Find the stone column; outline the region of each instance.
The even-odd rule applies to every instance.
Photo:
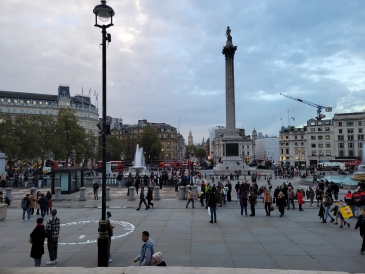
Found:
[[[110,193],[110,187],[106,187],[106,201],[110,201],[111,200]]]
[[[179,189],[179,200],[185,200],[185,186],[180,186]]]
[[[12,200],[12,188],[6,188],[6,196],[11,202]]]
[[[55,196],[55,201],[62,201],[61,196],[61,188],[60,187],[56,187],[55,190],[55,194],[56,198]]]
[[[130,188],[129,186],[129,193],[128,200],[130,201],[134,201],[135,199],[135,194],[134,196],[135,191],[135,187],[131,186]]]
[[[80,187],[79,191],[80,189],[80,196],[79,201],[86,201],[86,194],[85,196],[86,188],[84,187]]]
[[[159,186],[155,186],[157,187],[154,187],[154,200],[156,200],[156,201],[161,199],[160,196],[160,190]]]

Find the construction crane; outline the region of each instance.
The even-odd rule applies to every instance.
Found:
[[[322,109],[325,109],[326,112],[332,112],[332,107],[327,107],[313,103],[312,103],[308,101],[297,98],[287,95],[281,94],[280,92],[280,95],[300,102],[317,108],[317,117],[314,117],[318,120],[320,120],[326,117],[322,113]]]

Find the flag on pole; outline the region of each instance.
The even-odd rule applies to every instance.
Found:
[[[81,97],[82,103],[82,107],[84,107],[84,103],[83,92],[83,85],[82,88],[82,99]]]
[[[282,121],[282,117],[281,116],[280,121]]]
[[[94,92],[94,96],[96,96],[96,89]]]
[[[89,94],[89,98],[91,94],[91,89],[90,87]]]

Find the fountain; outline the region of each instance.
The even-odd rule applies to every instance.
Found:
[[[143,147],[139,148],[139,147],[138,143],[136,146],[136,150],[134,160],[134,166],[129,168],[129,172],[139,174],[145,174],[146,172],[146,165],[145,167],[144,162]]]
[[[361,165],[359,165],[357,169],[354,173],[351,179],[354,180],[361,181],[365,181],[365,146],[363,146],[362,154],[362,158]]]

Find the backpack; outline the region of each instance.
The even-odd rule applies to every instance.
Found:
[[[21,202],[21,207],[22,209],[26,209],[28,204],[26,199],[24,197]]]
[[[333,201],[331,197],[329,196],[328,195],[329,200],[329,204],[332,205],[333,203]]]

